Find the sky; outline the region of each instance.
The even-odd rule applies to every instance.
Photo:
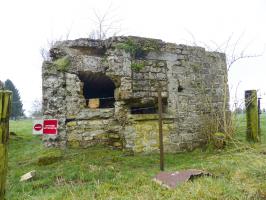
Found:
[[[229,85],[231,97],[231,102],[243,103],[244,90],[256,89],[262,98],[262,107],[266,107],[266,28],[265,24],[266,18],[266,0],[185,0],[136,0],[132,1],[124,0],[25,0],[0,0],[0,53],[1,57],[0,70],[0,80],[10,79],[18,89],[27,114],[32,108],[33,100],[41,99],[42,93],[41,67],[43,59],[40,53],[40,48],[48,48],[50,44],[58,40],[71,39],[88,37],[92,30],[96,29],[96,14],[102,16],[107,13],[106,23],[112,23],[115,30],[109,34],[112,35],[114,31],[119,35],[133,35],[161,39],[167,42],[173,42],[179,44],[197,45],[213,50],[219,49],[223,51],[227,44],[227,52],[231,55],[235,46],[234,56],[243,53],[251,58],[241,59],[233,64],[229,71]]]

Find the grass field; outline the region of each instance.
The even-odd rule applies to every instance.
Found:
[[[240,141],[245,142],[246,128],[246,116],[245,114],[241,114],[235,117],[237,118],[236,122],[236,130],[237,128],[236,135],[236,139]],[[261,140],[262,144],[266,144],[266,113],[263,113],[261,116],[261,129],[262,133],[261,136]]]
[[[192,182],[188,182],[179,186],[173,190],[166,189],[153,182],[152,179],[159,171],[159,156],[155,154],[149,155],[141,155],[129,156],[122,152],[99,146],[86,149],[69,149],[65,150],[53,149],[47,149],[43,147],[38,136],[31,136],[31,120],[15,121],[11,121],[11,131],[13,131],[18,135],[11,137],[9,148],[9,167],[7,189],[7,200],[26,199],[45,200],[54,199],[58,200],[77,199],[124,199],[152,199],[252,199],[266,199],[266,115],[263,115],[262,126],[263,139],[261,144],[252,145],[245,143],[245,116],[239,116],[238,121],[239,121],[236,136],[242,143],[237,145],[231,144],[224,151],[198,149],[192,152],[173,154],[166,154],[165,159],[166,171],[174,171],[185,169],[196,168],[206,170],[214,174],[214,177],[204,177],[196,179]],[[47,165],[38,165],[38,158],[49,155],[62,155],[62,159],[54,163]],[[20,176],[32,170],[36,170],[37,174],[34,180],[27,182],[19,182]]]

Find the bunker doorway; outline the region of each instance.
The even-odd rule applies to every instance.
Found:
[[[99,99],[99,108],[113,108],[115,100],[114,95],[115,85],[113,81],[107,76],[105,74],[99,73],[84,72],[80,72],[79,75],[80,80],[83,82],[83,94],[86,100],[86,102],[87,106],[90,100],[95,99]]]

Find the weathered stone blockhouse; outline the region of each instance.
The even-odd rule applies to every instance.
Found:
[[[163,100],[163,129],[165,150],[169,152],[175,152],[187,149],[192,149],[205,143],[207,138],[204,131],[208,121],[203,116],[210,116],[213,111],[217,113],[224,109],[228,109],[228,100],[227,73],[225,55],[221,53],[205,51],[205,48],[166,43],[160,40],[135,37],[114,37],[103,41],[99,40],[81,39],[58,42],[50,49],[51,61],[45,61],[42,68],[43,88],[43,106],[44,118],[55,118],[59,120],[59,134],[55,136],[45,136],[44,141],[47,146],[59,146],[86,147],[97,144],[104,144],[119,148],[126,148],[138,152],[150,152],[158,149],[158,143],[157,88],[161,87]],[[100,104],[94,107],[93,100]]]

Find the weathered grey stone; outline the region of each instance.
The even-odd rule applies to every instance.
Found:
[[[81,141],[82,139],[82,135],[73,133],[70,134],[69,133],[67,139],[68,137],[68,141]]]
[[[173,53],[165,52],[159,52],[161,53],[155,52],[150,52],[149,54],[148,52],[147,59],[156,60],[174,61],[176,61],[178,59],[178,55]]]
[[[121,137],[117,134],[114,134],[112,133],[107,136],[110,138],[119,139]]]
[[[24,182],[32,179],[36,176],[36,170],[33,170],[27,173],[22,176],[21,175],[20,182]]]
[[[82,120],[87,119],[85,120],[94,119],[103,119],[112,117],[114,114],[114,108],[109,108],[107,109],[83,109],[76,115],[76,119],[78,120]]]
[[[105,131],[103,130],[93,130],[95,131],[86,132],[81,135],[86,137],[87,136],[92,136],[92,137],[105,133]]]
[[[51,50],[52,61],[44,62],[42,67],[43,81],[43,104],[44,118],[55,118],[59,120],[59,134],[55,136],[47,135],[42,138],[46,146],[57,146],[61,147],[67,144],[72,147],[88,147],[99,143],[111,145],[117,148],[127,148],[137,152],[145,152],[158,151],[158,114],[143,114],[148,106],[157,110],[158,86],[161,86],[164,108],[163,125],[165,148],[166,152],[175,152],[192,149],[206,142],[204,127],[209,123],[205,119],[213,109],[218,114],[225,105],[229,111],[229,95],[227,83],[227,73],[225,55],[217,52],[207,52],[204,48],[166,43],[159,40],[135,37],[113,37],[104,41],[98,40],[85,39],[57,42]],[[109,87],[104,81],[108,76],[115,86],[114,93],[114,108],[88,108],[88,102],[85,98],[91,91],[84,94],[84,88],[88,77],[84,79],[80,78],[80,73],[89,74],[92,81],[99,83],[91,86],[90,90],[99,86]],[[131,55],[126,49],[118,48],[119,44],[128,42],[129,40],[152,49],[148,52],[144,51],[143,55]],[[56,60],[66,56],[70,59],[69,67],[57,68]],[[144,109],[137,115],[130,114],[132,108]],[[139,63],[139,69],[131,69],[133,63]],[[104,79],[98,78],[102,75]]]

